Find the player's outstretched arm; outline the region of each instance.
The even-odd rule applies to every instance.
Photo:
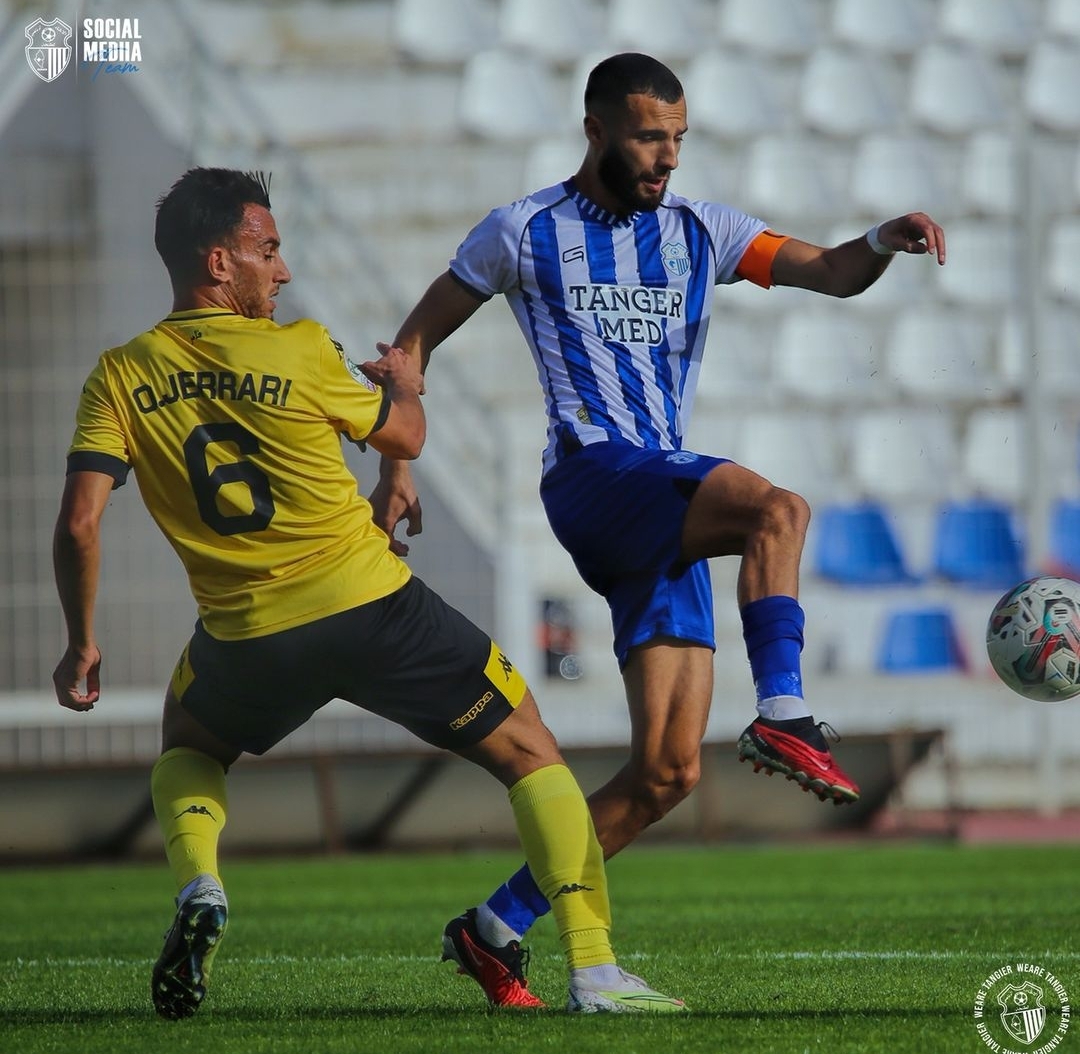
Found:
[[[882,275],[896,253],[933,256],[941,266],[946,262],[945,236],[941,227],[924,213],[911,213],[879,224],[865,235],[831,248],[824,248],[793,238],[787,240],[777,252],[772,264],[772,278],[775,284],[803,288],[838,297],[848,297],[864,291]]]
[[[394,536],[400,522],[406,522],[406,535],[411,537],[422,533],[422,508],[408,462],[383,456],[380,461],[379,480],[368,498],[373,510],[373,520],[389,537],[391,551],[400,557],[408,556],[409,545]]]
[[[100,695],[100,672],[101,656],[94,635],[93,619],[100,564],[100,521],[108,502],[114,481],[110,475],[89,471],[76,471],[67,476],[53,540],[54,573],[67,630],[68,642],[66,650],[53,674],[54,688],[60,705],[78,711],[91,710]]]
[[[419,456],[426,436],[426,421],[420,397],[423,386],[423,379],[415,360],[400,348],[381,345],[379,359],[359,364],[364,375],[388,394],[390,401],[390,409],[382,425],[366,437],[366,441],[380,453],[392,458],[410,460]]]

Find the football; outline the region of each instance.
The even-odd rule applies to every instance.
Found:
[[[996,673],[1007,686],[1026,698],[1041,702],[1056,702],[1069,699],[1080,694],[1080,583],[1065,578],[1042,576],[1021,583],[1005,594],[995,606],[989,620],[986,637],[989,660]]]

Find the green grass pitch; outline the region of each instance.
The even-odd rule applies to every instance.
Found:
[[[626,966],[660,989],[684,996],[693,1013],[678,1017],[565,1015],[565,970],[550,918],[531,933],[531,987],[554,1008],[546,1012],[488,1012],[475,985],[438,960],[441,925],[508,874],[518,857],[504,852],[226,862],[224,872],[231,903],[230,930],[216,961],[211,991],[198,1015],[182,1023],[157,1020],[149,1004],[149,973],[171,915],[170,884],[164,866],[138,865],[0,870],[0,1050],[14,1052],[261,1054],[552,1052],[559,1054],[849,1054],[976,1054],[987,1049],[974,1030],[973,1003],[981,981],[1005,962],[1032,961],[1056,973],[1071,991],[1080,992],[1080,846],[979,847],[851,843],[828,847],[636,847],[609,864],[616,949]],[[1080,1049],[1079,1027],[1063,1036],[1061,1054]]]

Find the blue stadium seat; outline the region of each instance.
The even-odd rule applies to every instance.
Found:
[[[815,512],[817,536],[815,550],[815,570],[821,577],[846,586],[874,586],[911,583],[917,580],[907,569],[895,534],[882,505],[869,501],[851,505],[829,505]]]
[[[964,502],[947,502],[939,506],[934,541],[934,568],[937,574],[950,581],[977,588],[1004,589],[1021,581],[1026,577],[1024,543],[1012,508],[1003,502],[984,499],[972,499]]]
[[[1051,507],[1049,529],[1049,572],[1076,580],[1080,580],[1080,498],[1059,498]]]
[[[969,665],[950,611],[942,606],[894,611],[888,616],[877,656],[877,669],[882,672],[896,674],[968,671]]]

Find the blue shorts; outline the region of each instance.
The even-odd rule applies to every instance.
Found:
[[[684,451],[648,450],[617,442],[602,442],[583,447],[562,459],[541,481],[540,494],[554,534],[573,559],[584,582],[608,600],[614,631],[614,650],[621,669],[626,665],[630,650],[659,636],[671,637],[715,648],[712,594],[707,560],[686,563],[680,558],[682,530],[689,502],[703,477],[728,460]]]

